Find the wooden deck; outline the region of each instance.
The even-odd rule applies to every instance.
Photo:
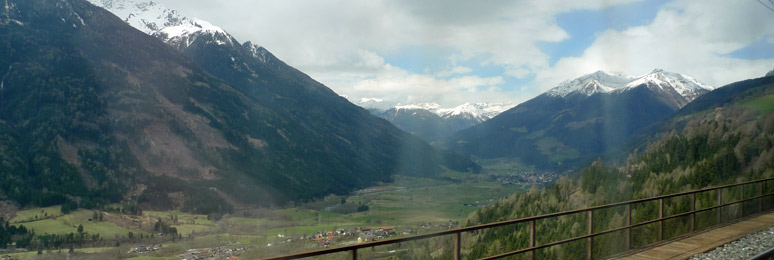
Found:
[[[681,239],[624,257],[619,259],[634,260],[643,260],[666,259],[674,260],[690,258],[692,255],[709,251],[719,246],[733,241],[752,233],[774,226],[774,213],[769,213],[736,223],[697,234],[693,236]]]

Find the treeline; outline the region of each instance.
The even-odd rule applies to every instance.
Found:
[[[26,247],[34,234],[28,231],[24,225],[14,226],[16,225],[11,225],[0,216],[0,248],[7,248],[7,246],[15,242],[18,248],[19,245]]]
[[[541,189],[534,188],[527,193],[517,194],[490,207],[482,209],[470,216],[467,225],[486,223],[606,204],[614,202],[645,198],[714,186],[770,177],[774,177],[774,114],[763,114],[738,106],[728,106],[722,110],[697,114],[680,122],[684,127],[673,127],[681,130],[663,134],[658,141],[649,145],[642,155],[635,150],[622,165],[611,165],[599,160],[575,174],[561,178],[553,184]],[[469,258],[479,258],[527,247],[529,235],[526,225],[511,225],[468,235],[463,241],[467,241],[464,250]],[[536,223],[539,236],[538,245],[586,234],[587,230],[585,213],[542,220]],[[594,257],[604,257],[623,251],[624,232],[616,232],[594,238]],[[568,259],[585,255],[585,240],[537,251],[538,259]],[[594,211],[594,232],[624,226],[624,207]],[[646,225],[632,230],[633,248],[656,242],[657,233],[656,225]],[[658,203],[642,203],[632,207],[632,222],[636,223],[658,218]],[[690,210],[690,199],[686,196],[665,200],[665,215],[672,215]],[[664,237],[668,238],[687,232],[690,226],[687,217],[665,222]],[[745,189],[744,195],[736,188],[724,191],[722,201],[729,202],[758,195],[758,187]],[[702,208],[716,205],[716,193],[697,194],[697,207]],[[697,229],[716,224],[715,211],[697,215]],[[722,219],[739,217],[741,210],[737,204],[724,208]],[[747,213],[757,211],[757,205],[744,205]],[[765,185],[764,192],[774,192],[774,185]]]

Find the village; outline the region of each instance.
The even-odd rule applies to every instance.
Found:
[[[506,185],[543,184],[551,182],[555,180],[559,177],[559,174],[552,172],[543,172],[529,171],[525,171],[518,174],[511,174],[504,176],[500,176],[496,177],[496,181],[501,184]]]
[[[318,247],[323,248],[334,246],[339,246],[363,243],[381,240],[402,235],[413,235],[422,233],[455,228],[459,226],[459,222],[449,221],[450,222],[439,224],[434,224],[429,222],[417,224],[415,229],[409,228],[405,228],[399,231],[392,226],[378,227],[355,227],[343,228],[327,231],[318,231],[313,234],[296,237],[291,237],[285,234],[278,234],[279,241],[274,243],[268,243],[266,247],[297,241],[314,241]]]

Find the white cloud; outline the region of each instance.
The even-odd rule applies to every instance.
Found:
[[[705,83],[716,86],[720,86],[740,80],[761,76],[774,65],[774,59],[749,60],[733,58],[729,54],[754,42],[774,36],[774,26],[772,13],[753,1],[729,1],[723,0],[701,1],[679,0],[666,5],[660,9],[654,21],[649,25],[629,28],[622,31],[609,30],[602,33],[588,49],[579,57],[561,58],[554,67],[538,72],[536,79],[542,90],[547,90],[562,81],[601,69],[623,72],[631,75],[644,74],[655,68],[660,68],[690,75]]]
[[[500,100],[522,101],[536,93],[535,87],[543,91],[562,81],[601,69],[636,75],[646,73],[655,68],[685,73],[711,85],[720,85],[766,73],[774,64],[773,60],[748,60],[732,58],[728,54],[761,39],[770,41],[774,38],[771,12],[754,1],[713,0],[709,1],[679,0],[663,5],[651,24],[618,31],[610,30],[600,33],[592,45],[579,57],[564,57],[551,67],[548,56],[537,47],[538,43],[568,40],[570,35],[555,23],[556,14],[584,9],[599,9],[640,0],[540,0],[503,0],[481,1],[453,0],[374,0],[370,1],[350,0],[311,1],[239,0],[222,1],[200,0],[158,0],[186,15],[198,17],[225,28],[241,41],[249,40],[261,44],[283,60],[327,85],[340,94],[359,97],[393,98],[397,102],[435,98],[438,103],[453,102]],[[385,55],[414,47],[423,47],[450,50],[447,65],[422,72],[411,72],[385,61]],[[478,76],[474,68],[457,65],[474,60],[482,60],[481,65],[500,67],[505,71],[499,76]],[[534,84],[525,86],[506,86],[504,82],[529,79],[533,76]]]
[[[441,71],[435,74],[438,77],[444,78],[460,74],[467,74],[473,71],[471,68],[462,66],[454,66],[453,68],[446,70]]]
[[[395,95],[392,85],[402,79],[404,98],[408,98],[410,92],[421,92],[427,95],[442,97],[461,95],[469,101],[484,101],[490,97],[482,94],[472,95],[468,92],[453,92],[454,88],[427,87],[428,85],[461,83],[445,77],[472,73],[461,68],[453,69],[456,63],[484,57],[483,65],[500,66],[506,71],[500,78],[501,82],[510,77],[523,78],[548,67],[549,57],[537,47],[536,43],[562,41],[570,36],[553,21],[556,14],[577,9],[595,9],[638,0],[593,0],[576,1],[554,0],[498,0],[488,1],[442,0],[415,1],[411,0],[388,0],[274,1],[234,0],[228,1],[158,0],[169,7],[178,9],[184,14],[201,18],[226,29],[241,41],[249,40],[262,45],[289,64],[309,74],[341,94],[345,94],[357,86],[369,85],[376,96],[377,89],[385,89],[384,95]],[[452,71],[437,72],[440,68],[423,73],[409,73],[399,78],[380,64],[385,63],[381,55],[417,46],[448,49],[454,52],[448,59]],[[515,93],[501,89],[501,95],[492,95],[501,98]],[[485,86],[492,82],[480,82]]]
[[[406,104],[424,102],[433,102],[448,106],[461,104],[470,101],[471,95],[484,100],[501,101],[509,100],[502,96],[504,80],[501,76],[489,77],[482,77],[471,75],[452,74],[443,78],[435,77],[437,75],[412,73],[385,63],[381,70],[373,76],[368,74],[350,73],[340,74],[319,80],[329,83],[340,94],[352,97],[377,97],[394,102]],[[456,69],[463,72],[465,69]]]

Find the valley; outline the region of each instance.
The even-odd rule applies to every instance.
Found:
[[[471,213],[481,208],[487,207],[516,193],[528,191],[533,185],[540,186],[552,180],[546,176],[557,176],[549,173],[538,174],[532,169],[515,161],[499,160],[480,161],[484,168],[483,173],[477,174],[448,171],[434,178],[396,176],[395,181],[355,191],[345,196],[330,195],[322,199],[285,208],[265,209],[239,209],[218,219],[208,219],[207,215],[173,211],[159,211],[143,210],[140,215],[80,209],[66,214],[61,214],[61,206],[28,209],[15,212],[9,222],[12,225],[22,225],[38,234],[44,233],[65,235],[71,233],[78,234],[78,225],[83,226],[83,233],[92,236],[99,234],[99,239],[85,242],[73,249],[73,254],[85,259],[111,257],[134,259],[159,259],[180,258],[195,251],[204,254],[230,249],[232,253],[254,258],[356,243],[359,237],[370,240],[438,231],[461,226]],[[153,226],[159,220],[176,229],[177,238],[167,234],[161,235]],[[37,256],[37,251],[21,252],[6,250],[0,254],[22,259]],[[41,254],[54,257],[68,255],[68,248],[53,250],[42,250]],[[95,219],[96,214],[102,214],[102,221]],[[121,208],[120,203],[108,207]]]
[[[636,41],[615,40],[615,45],[630,46],[632,51],[590,47],[579,57],[536,45],[576,41],[585,33],[566,26],[561,14],[585,11],[617,12],[616,4],[601,0],[597,7],[578,2],[545,13],[542,22],[520,12],[544,7],[523,5],[531,1],[465,4],[395,2],[388,8],[376,2],[331,10],[321,7],[250,4],[249,15],[218,12],[228,18],[186,16],[153,0],[4,0],[0,14],[0,197],[0,259],[251,259],[357,244],[350,252],[355,259],[475,259],[528,250],[537,259],[603,258],[662,241],[663,235],[676,236],[687,231],[685,219],[635,228],[594,238],[593,231],[650,220],[717,203],[716,216],[692,216],[690,227],[720,225],[724,217],[744,217],[745,202],[724,211],[723,201],[754,196],[746,186],[692,197],[692,205],[676,196],[624,210],[601,207],[550,220],[540,215],[774,177],[774,74],[771,57],[739,58],[733,49],[716,50],[695,46],[713,55],[670,49],[668,56],[640,59],[628,55],[665,47],[622,32]],[[667,3],[651,11],[655,26],[705,24],[694,20],[655,22],[667,16],[707,11]],[[474,226],[482,226],[377,245],[363,243]],[[707,43],[730,37],[719,35],[695,42],[670,38],[671,47]],[[590,56],[627,57],[625,62],[588,62]],[[774,37],[774,26],[766,33],[754,33],[737,39],[766,39]],[[550,244],[571,236],[589,240],[586,247],[578,243]],[[211,0],[191,0],[178,8],[190,14],[204,15],[187,7]],[[593,43],[603,40],[620,29],[607,26]],[[755,16],[749,8],[717,8],[744,13],[744,18]],[[727,14],[710,12],[713,23]],[[391,16],[374,19],[365,10]],[[320,258],[342,259],[345,252]],[[552,28],[518,29],[544,24]],[[326,33],[315,36],[307,27]],[[774,188],[760,184],[760,192]]]

